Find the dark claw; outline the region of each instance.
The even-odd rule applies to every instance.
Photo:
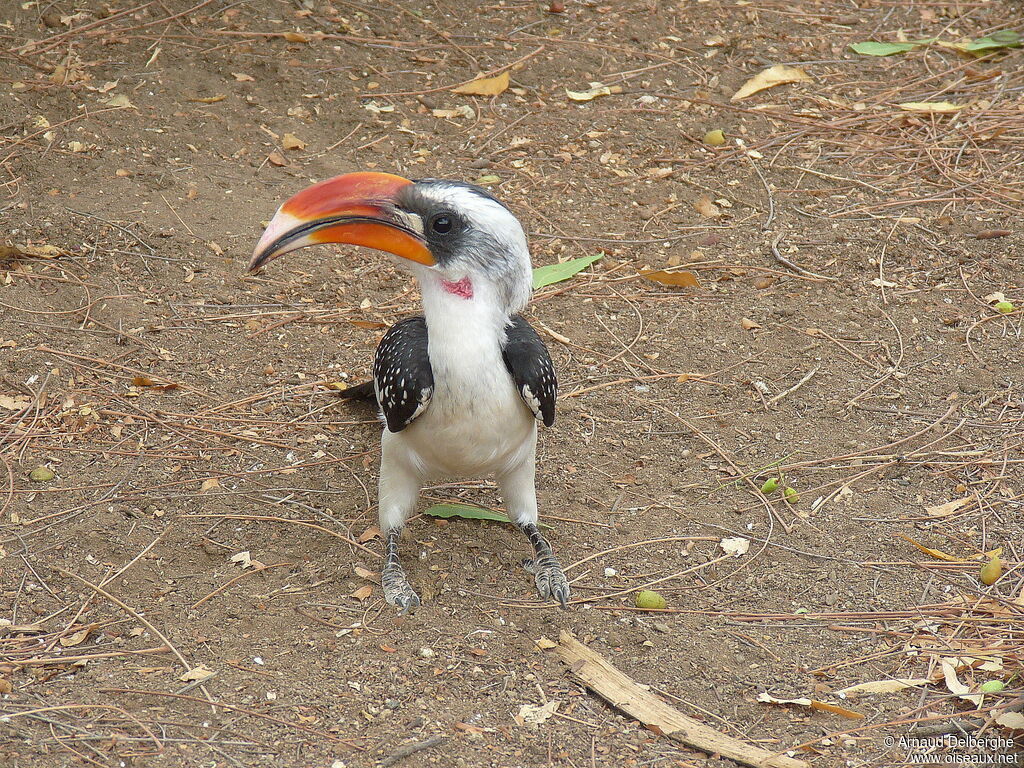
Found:
[[[563,608],[567,608],[571,590],[568,582],[559,564],[553,560],[543,566],[538,567],[535,561],[531,560],[524,561],[524,567],[535,575],[535,582],[539,595],[545,599],[553,599],[559,602]]]
[[[386,601],[397,607],[402,615],[408,614],[421,605],[421,601],[419,597],[409,584],[405,573],[399,568],[384,568],[381,581]]]
[[[569,590],[568,583],[563,586],[559,585],[554,588],[554,596],[559,602],[564,610],[568,608]]]
[[[399,608],[400,615],[406,615],[412,612],[421,605],[420,599],[416,593],[411,591],[409,593],[395,596],[392,604]]]
[[[534,548],[535,558],[523,560],[523,566],[529,572],[534,574],[536,587],[541,597],[545,599],[556,599],[563,608],[567,608],[570,594],[570,586],[558,561],[555,557],[550,546],[534,523],[524,523],[519,526]]]

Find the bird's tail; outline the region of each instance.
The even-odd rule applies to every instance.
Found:
[[[373,380],[351,386],[339,392],[339,397],[350,400],[369,400],[376,401],[376,397]]]

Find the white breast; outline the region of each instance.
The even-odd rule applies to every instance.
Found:
[[[420,417],[402,432],[429,476],[462,479],[494,473],[520,458],[520,448],[529,443],[537,423],[520,397],[500,355],[500,349],[491,341],[462,337],[458,345],[430,343],[430,355],[435,387],[430,405]]]
[[[390,440],[402,443],[425,478],[467,479],[493,474],[523,460],[525,452],[533,451],[536,422],[529,408],[523,401],[504,362],[501,351],[504,340],[504,317],[495,316],[490,302],[463,299],[423,287],[429,339],[429,355],[434,381],[434,392],[429,406],[416,420]]]

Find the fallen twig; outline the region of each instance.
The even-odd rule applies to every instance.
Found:
[[[786,390],[771,398],[766,402],[770,406],[775,404],[785,397],[797,390],[811,379],[820,370],[820,365],[813,368],[793,386]]]
[[[5,663],[26,667],[66,664],[105,658],[169,653],[173,650],[167,644],[145,649],[87,654],[60,657],[32,658],[23,660],[11,658],[5,659]]]
[[[574,676],[613,705],[650,727],[677,741],[710,754],[716,754],[755,768],[807,768],[808,764],[804,761],[773,753],[739,740],[685,715],[640,686],[632,679],[614,667],[603,657],[575,639],[569,631],[561,630],[558,644],[548,642],[543,645],[569,666]]]
[[[404,758],[416,753],[439,745],[445,742],[447,737],[440,735],[436,735],[424,740],[403,746],[390,755],[384,758],[379,762],[379,766],[382,768],[396,764]]]
[[[826,281],[835,281],[839,278],[820,275],[805,269],[797,265],[782,255],[779,250],[778,247],[785,235],[781,233],[774,238],[770,244],[770,248],[773,256],[778,263],[784,266],[792,271],[809,278]]]

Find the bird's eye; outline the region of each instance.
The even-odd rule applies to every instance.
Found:
[[[433,231],[439,234],[447,234],[451,232],[453,228],[453,221],[451,217],[446,215],[441,215],[434,218],[431,223],[431,227]]]

